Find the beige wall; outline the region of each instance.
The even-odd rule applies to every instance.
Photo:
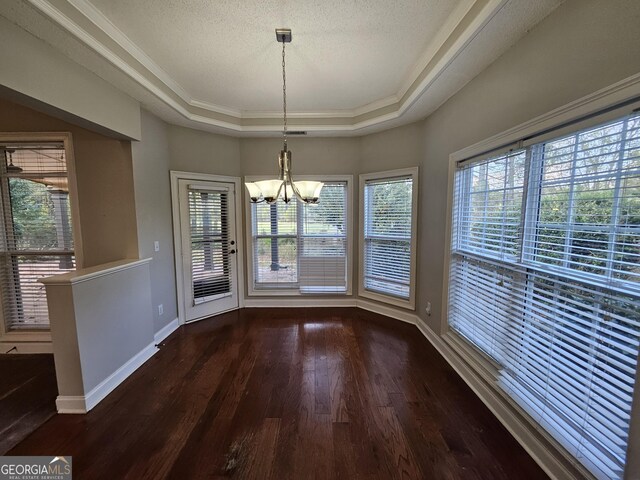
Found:
[[[418,166],[424,156],[423,129],[422,121],[375,134],[364,136],[361,140],[361,160],[359,166],[359,173],[367,173]]]
[[[241,176],[240,153],[240,139],[232,137],[199,131],[183,127],[169,126],[169,146],[170,166],[171,170],[233,176]]]
[[[359,138],[315,138],[293,137],[288,140],[288,147],[292,152],[292,168],[294,176],[301,174],[352,174],[357,173],[360,154],[359,148],[360,144]],[[242,175],[269,175],[274,176],[278,174],[278,156],[283,147],[282,138],[242,138],[240,144]]]
[[[49,108],[48,112],[57,111],[56,116],[64,115],[67,120],[72,118],[81,125],[102,128],[124,137],[138,139],[140,135],[140,111],[138,102],[70,59],[60,52],[6,19],[0,15],[0,60],[0,85],[41,102]]]
[[[132,142],[133,167],[138,235],[139,258],[153,258],[150,263],[152,312],[155,333],[178,316],[177,308],[172,225],[170,183],[169,172],[170,166],[168,125],[143,109],[142,114],[142,123],[141,142]],[[154,250],[154,241],[159,241],[159,252]],[[163,307],[163,315],[159,314],[158,307],[161,303]]]
[[[0,99],[0,132],[72,132],[77,181],[84,262],[84,268],[126,258],[138,258],[136,215],[131,150],[130,142],[106,137],[20,105]]]

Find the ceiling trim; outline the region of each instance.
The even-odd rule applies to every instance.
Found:
[[[64,29],[187,120],[225,130],[229,133],[264,133],[281,131],[281,112],[243,111],[209,103],[193,98],[165,71],[161,68],[95,7],[86,0],[56,0],[54,6],[54,0],[28,0],[32,5],[53,22]],[[354,132],[401,118],[444,72],[447,68],[502,8],[509,0],[467,0],[458,7],[445,23],[396,94],[354,109],[293,113],[287,115],[293,120],[292,127],[299,126],[309,131],[326,132]]]

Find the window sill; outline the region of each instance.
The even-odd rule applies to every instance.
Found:
[[[8,343],[15,342],[51,342],[51,333],[49,329],[44,331],[14,331],[4,332],[0,337],[0,342]]]
[[[260,289],[250,288],[247,295],[250,297],[265,297],[269,296],[292,297],[325,296],[349,296],[353,293],[348,289],[344,287],[296,287],[294,288],[280,288]]]
[[[380,302],[392,305],[406,309],[415,311],[415,300],[412,294],[409,300],[405,300],[400,298],[382,294],[366,290],[361,284],[358,296],[366,298]]]

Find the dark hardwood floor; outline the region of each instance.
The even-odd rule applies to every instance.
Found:
[[[4,454],[56,413],[55,401],[57,394],[57,388],[53,355],[49,354],[30,355],[26,354],[0,354],[0,455]]]
[[[548,478],[414,327],[360,309],[308,309],[244,309],[180,328],[151,360],[87,415],[56,415],[11,451],[11,455],[73,455],[74,479],[183,479],[200,478],[281,479],[531,479]]]

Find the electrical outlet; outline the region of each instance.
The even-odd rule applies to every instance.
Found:
[[[159,241],[154,241],[154,251],[158,252],[160,248]]]
[[[427,316],[431,316],[431,303],[429,302],[428,301],[425,309]]]
[[[159,304],[158,307],[158,312],[159,316],[163,315],[163,304]]]

